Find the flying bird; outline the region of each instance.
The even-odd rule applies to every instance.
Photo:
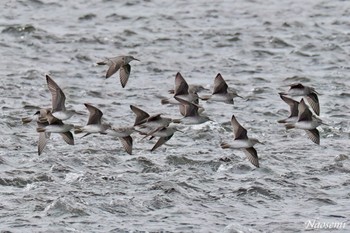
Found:
[[[59,119],[62,120],[66,120],[72,117],[76,112],[73,110],[67,110],[65,106],[65,102],[66,98],[65,95],[61,89],[53,79],[48,75],[46,75],[47,84],[52,96],[52,107],[51,112],[54,117]]]
[[[123,55],[121,56],[114,57],[112,58],[108,58],[103,61],[97,62],[98,65],[108,65],[109,67],[106,73],[106,79],[110,77],[114,74],[119,70],[120,81],[123,88],[125,87],[128,81],[130,75],[131,69],[131,67],[129,63],[134,60],[139,61],[141,61],[133,56],[129,56]]]
[[[311,141],[317,144],[320,144],[320,137],[319,132],[317,129],[318,126],[322,124],[326,125],[327,124],[323,123],[321,119],[315,117],[305,103],[304,99],[302,99],[299,104],[298,107],[298,118],[296,122],[293,122],[285,124],[286,129],[290,129],[294,128],[301,129],[305,130],[308,136]]]
[[[101,120],[103,115],[102,111],[100,110],[96,107],[90,104],[86,103],[83,105],[85,105],[89,112],[89,116],[88,120],[87,125],[83,126],[75,126],[74,134],[78,134],[83,132],[87,133],[82,137],[84,137],[90,134],[95,133],[106,134],[106,130],[110,128],[112,126],[109,124],[103,124]]]
[[[257,140],[258,139],[252,138],[248,138],[246,129],[242,127],[236,119],[234,115],[232,115],[231,122],[232,127],[233,129],[234,139],[232,143],[221,143],[221,147],[224,149],[228,148],[241,149],[242,149],[245,154],[250,162],[256,167],[259,167],[259,161],[258,157],[257,152],[253,146],[258,143],[262,143]]]

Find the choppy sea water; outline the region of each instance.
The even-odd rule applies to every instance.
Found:
[[[4,232],[215,232],[299,232],[306,231],[325,232],[330,231],[321,223],[344,223],[340,229],[332,228],[336,232],[350,232],[350,226],[349,107],[350,94],[349,65],[350,39],[349,22],[350,4],[346,1],[192,1],[131,0],[127,1],[102,1],[6,0],[0,11],[0,45],[2,53],[0,64],[1,85],[0,158],[0,229]],[[69,123],[85,125],[88,115],[83,103],[91,103],[104,111],[104,121],[121,126],[133,125],[134,116],[128,105],[134,104],[151,113],[161,113],[173,117],[180,117],[177,107],[161,105],[159,96],[169,97],[167,91],[173,87],[175,75],[179,70],[189,84],[201,84],[209,88],[219,71],[230,86],[246,99],[236,99],[233,106],[221,103],[201,103],[212,122],[186,128],[185,133],[176,133],[166,144],[153,152],[148,151],[155,142],[142,139],[135,134],[133,155],[126,155],[117,139],[104,135],[98,135],[81,138],[77,134],[74,147],[65,144],[59,136],[53,135],[42,155],[37,156],[36,124],[22,125],[20,118],[33,114],[39,107],[50,107],[50,96],[44,74],[49,72],[66,94],[68,107],[85,114],[72,117]],[[278,92],[288,89],[286,85],[297,81],[313,87],[320,93],[321,118],[331,126],[320,126],[321,146],[313,144],[301,130],[287,131],[275,122],[288,116],[288,106],[278,97]],[[259,154],[261,168],[255,169],[240,150],[222,150],[219,142],[233,140],[229,121],[233,113],[248,131],[248,135],[265,143],[254,146]],[[104,77],[107,67],[95,66],[97,60],[128,53],[140,59],[131,63],[131,76],[125,89],[121,88],[117,74],[106,81]],[[310,227],[308,221],[318,221],[320,227]]]

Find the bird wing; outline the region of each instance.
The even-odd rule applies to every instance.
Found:
[[[156,144],[155,144],[151,150],[152,151],[153,151],[162,145],[170,139],[173,135],[172,133],[171,135],[170,135],[166,137],[160,137]]]
[[[69,130],[68,132],[60,133],[59,133],[62,137],[62,138],[66,143],[70,145],[74,145],[74,139],[73,135]]]
[[[130,105],[131,110],[136,114],[136,118],[135,121],[134,126],[139,125],[143,123],[144,123],[145,120],[151,116],[148,113],[133,105]]]
[[[120,81],[123,88],[125,87],[128,81],[130,74],[131,70],[131,66],[128,64],[122,66],[121,65],[119,74],[120,76]]]
[[[199,106],[193,103],[187,101],[183,99],[179,98],[175,96],[174,98],[178,101],[185,106],[184,117],[193,116],[198,116],[199,114],[198,112]],[[181,112],[181,109],[180,110]]]
[[[188,94],[188,89],[189,87],[186,81],[183,77],[179,71],[176,75],[175,80],[174,96],[180,95],[184,95]]]
[[[259,168],[259,162],[257,152],[253,147],[249,147],[251,148],[246,148],[242,149],[248,159],[254,166]]]
[[[147,137],[152,135],[153,137],[155,133],[160,131],[163,130],[164,130],[168,127],[164,126],[160,126],[158,127],[157,127],[153,129],[152,129],[148,132],[146,134],[142,139],[146,138]]]
[[[63,112],[66,108],[65,107],[65,100],[66,98],[62,90],[61,89],[53,79],[48,75],[46,75],[47,84],[52,96],[52,113],[63,110]]]
[[[317,129],[313,129],[311,130],[305,130],[310,140],[315,143],[319,145],[320,144],[320,140],[319,131]]]
[[[48,139],[49,141],[50,135],[52,133],[41,132],[39,133],[38,148],[38,155],[41,155],[43,151],[46,146]]]
[[[290,89],[301,89],[305,87],[303,84],[299,83],[294,83],[290,85]]]
[[[218,73],[214,80],[214,84],[213,93],[211,94],[216,94],[220,93],[223,94],[227,93],[228,86],[224,79],[223,78],[220,73]]]
[[[280,94],[280,98],[286,103],[290,106],[290,116],[288,117],[294,117],[298,116],[298,111],[299,113],[298,108],[299,102],[291,98],[285,96],[281,93],[278,94]]]
[[[51,112],[48,112],[46,115],[46,119],[49,124],[52,125],[62,125],[65,123],[61,122],[63,121],[53,116]]]
[[[307,105],[305,104],[304,99],[301,99],[301,100],[298,106],[298,121],[312,121],[312,114]]]
[[[127,136],[125,137],[119,137],[120,141],[121,142],[123,147],[128,154],[130,155],[132,154],[132,150],[133,140],[131,136]]]
[[[110,59],[108,63],[106,63],[110,66],[109,67],[106,73],[106,79],[110,77],[114,74],[120,69],[123,64],[123,60],[119,57],[116,57],[119,59]]]
[[[161,112],[160,114],[153,115],[148,118],[147,118],[145,122],[153,122],[161,120],[162,119],[161,114],[162,116]]]
[[[315,113],[315,114],[319,115],[320,113],[320,107],[318,97],[316,93],[313,92],[309,94],[305,97],[307,101],[308,102]]]
[[[232,115],[231,122],[231,124],[233,128],[234,139],[248,139],[247,134],[247,130],[241,126],[237,120],[236,119],[234,115]]]
[[[97,108],[89,104],[85,103],[84,105],[85,105],[89,112],[89,117],[87,125],[94,124],[101,124],[101,119],[103,115],[103,113]]]
[[[181,104],[180,106],[179,104],[179,111],[182,116],[185,116],[186,110],[186,105]]]

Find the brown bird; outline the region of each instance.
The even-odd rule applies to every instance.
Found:
[[[231,124],[233,128],[234,139],[232,143],[222,143],[221,146],[223,149],[230,148],[238,149],[242,149],[245,154],[250,162],[256,167],[259,167],[259,161],[258,157],[257,152],[253,146],[257,143],[261,143],[256,139],[252,138],[248,138],[246,129],[242,127],[236,119],[234,115],[232,115],[231,122]]]
[[[233,99],[234,97],[238,97],[242,98],[244,97],[239,96],[236,92],[232,90],[228,90],[228,86],[226,82],[220,73],[218,73],[214,80],[214,84],[213,91],[211,95],[208,95],[200,96],[201,101],[202,100],[209,100],[218,102],[222,102],[230,104],[234,104],[234,100]]]
[[[130,75],[131,69],[131,65],[130,67],[129,63],[134,60],[140,61],[139,59],[132,57],[134,56],[129,56],[121,55],[123,56],[119,56],[111,58],[107,58],[106,60],[99,62],[96,63],[99,65],[108,65],[109,67],[106,73],[106,79],[110,77],[114,74],[119,70],[120,81],[123,88],[125,87],[128,81]]]
[[[290,88],[287,92],[281,92],[280,94],[284,95],[295,96],[301,96],[305,97],[305,98],[310,105],[315,114],[318,115],[320,114],[320,108],[318,96],[317,94],[318,94],[313,87],[305,86],[303,84],[299,83],[295,83],[290,85],[289,84]]]
[[[103,115],[102,111],[88,103],[83,104],[85,105],[89,112],[89,118],[86,126],[76,126],[75,129],[74,133],[76,134],[84,132],[86,132],[86,134],[82,137],[84,137],[92,133],[95,133],[106,134],[106,130],[110,128],[112,126],[109,124],[103,124],[101,119]]]

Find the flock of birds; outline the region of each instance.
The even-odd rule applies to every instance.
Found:
[[[153,151],[164,144],[173,136],[176,131],[181,131],[179,125],[186,125],[201,124],[210,120],[210,118],[202,114],[204,108],[199,105],[199,100],[223,102],[232,105],[235,97],[243,98],[238,95],[236,91],[230,89],[220,73],[215,77],[212,95],[198,95],[201,91],[206,90],[203,86],[197,85],[188,85],[186,81],[179,72],[175,78],[175,84],[174,89],[168,91],[174,96],[161,100],[161,104],[171,104],[179,106],[179,112],[183,117],[179,119],[173,119],[165,117],[160,114],[150,115],[145,111],[134,105],[130,105],[131,110],[135,113],[135,121],[133,126],[127,127],[116,127],[102,122],[103,112],[91,104],[86,103],[84,104],[89,112],[89,117],[86,126],[79,126],[63,123],[78,112],[66,109],[65,104],[66,97],[62,90],[54,80],[47,74],[46,77],[48,88],[51,93],[52,103],[52,108],[40,108],[33,116],[22,118],[24,124],[32,121],[36,121],[39,135],[38,146],[38,155],[42,154],[52,132],[60,134],[65,142],[70,145],[74,145],[74,139],[72,131],[76,134],[85,133],[84,137],[91,134],[107,134],[119,138],[123,147],[128,154],[132,154],[133,142],[132,133],[140,133],[145,138],[150,137],[150,139],[157,137],[159,138],[150,151]],[[277,122],[284,124],[287,129],[297,128],[305,130],[308,136],[314,143],[319,144],[320,140],[319,132],[316,127],[324,123],[317,117],[320,113],[319,103],[317,93],[314,88],[306,86],[300,83],[290,84],[290,89],[286,92],[279,93],[281,99],[290,106],[290,116]],[[254,145],[260,142],[256,139],[247,137],[247,130],[239,123],[233,114],[231,118],[231,123],[233,130],[233,141],[229,143],[224,142],[220,145],[222,149],[230,148],[243,150],[249,160],[255,167],[259,167],[259,159],[256,151]],[[119,56],[96,63],[99,65],[108,65],[109,67],[106,73],[106,78],[110,77],[114,74],[119,71],[120,82],[123,88],[127,85],[131,70],[130,62],[137,59],[132,56]],[[289,97],[302,97],[300,102]]]

